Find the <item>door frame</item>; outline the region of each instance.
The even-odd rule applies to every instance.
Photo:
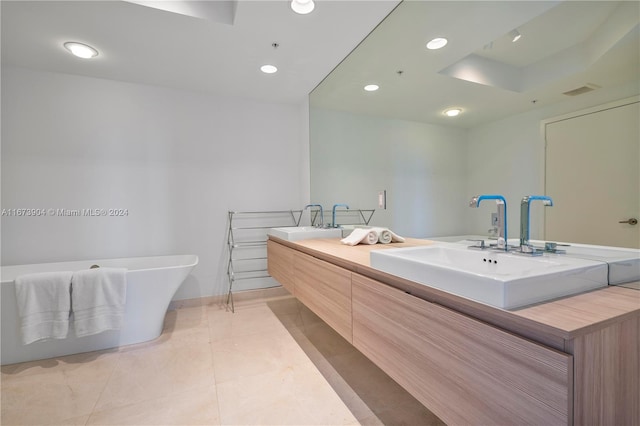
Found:
[[[540,125],[540,131],[543,148],[543,157],[542,161],[543,167],[543,172],[541,178],[541,187],[546,195],[547,185],[546,179],[547,175],[547,142],[546,131],[547,125],[557,122],[579,117],[633,104],[636,103],[640,103],[640,95],[634,95],[636,96],[629,97],[584,109],[541,120]],[[540,224],[543,238],[546,239],[546,208]]]

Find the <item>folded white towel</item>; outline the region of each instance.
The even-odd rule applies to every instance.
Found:
[[[71,297],[72,301],[73,321],[76,336],[81,337],[96,334],[104,331],[120,329],[123,324],[126,295],[126,269],[120,268],[96,268],[74,272],[72,280],[72,290]]]
[[[352,232],[348,237],[342,239],[341,242],[343,244],[354,246],[358,244],[367,244],[369,245],[378,243],[378,234],[371,229],[367,228],[355,228]]]
[[[405,242],[405,239],[387,228],[375,227],[371,229],[378,234],[378,242],[383,244],[387,244],[393,242]]]
[[[19,276],[15,279],[15,285],[22,340],[24,345],[46,339],[62,339],[66,338],[69,326],[70,304],[70,288],[72,275],[72,271],[62,271],[30,274]]]

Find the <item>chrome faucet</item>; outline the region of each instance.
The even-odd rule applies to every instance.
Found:
[[[507,210],[505,198],[501,195],[479,195],[473,197],[468,206],[475,208],[479,207],[481,200],[496,200],[498,212],[498,221],[497,225],[498,231],[498,241],[497,248],[506,251],[508,250],[507,237]]]
[[[530,203],[535,200],[541,200],[544,206],[548,207],[553,206],[553,202],[551,198],[547,196],[530,195],[522,198],[521,203],[520,226],[520,248],[522,252],[530,252]]]
[[[336,223],[336,207],[344,207],[349,210],[349,206],[346,204],[334,204],[332,210],[332,222],[331,226],[335,228],[339,227],[338,226]]]
[[[309,204],[304,207],[305,211],[307,208],[314,207],[318,207],[320,211],[320,224],[318,225],[316,224],[315,226],[317,227],[324,228],[324,224],[323,215],[324,217],[323,209],[322,205],[318,204]]]

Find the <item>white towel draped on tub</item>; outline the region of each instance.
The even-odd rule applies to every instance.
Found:
[[[123,325],[124,311],[126,296],[126,269],[120,268],[97,268],[74,272],[72,280],[72,288],[71,297],[75,335],[79,337],[87,336],[110,330],[120,329]]]
[[[15,279],[15,285],[22,340],[24,345],[45,339],[63,339],[67,337],[69,325],[70,305],[70,287],[73,272],[69,271],[30,274],[19,276]]]

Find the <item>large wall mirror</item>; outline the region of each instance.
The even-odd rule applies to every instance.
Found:
[[[488,203],[472,210],[467,206],[473,194],[503,194],[508,202],[509,238],[518,238],[520,199],[526,195],[546,193],[545,127],[556,118],[562,120],[579,110],[593,115],[593,107],[609,110],[637,102],[640,89],[640,54],[639,3],[627,1],[550,2],[530,1],[404,1],[310,94],[311,201],[324,204],[347,203],[353,208],[376,209],[372,223],[393,228],[396,232],[414,237],[479,234],[488,235],[495,204]],[[545,234],[545,216],[563,210],[580,218],[583,205],[558,199],[552,208],[532,205],[531,235],[535,238],[555,238]],[[638,156],[638,118],[631,115],[628,136]],[[564,159],[567,177],[583,167],[580,156]],[[425,45],[434,38],[447,38],[447,45],[431,51]],[[612,187],[620,176],[605,169],[602,175]],[[639,157],[627,178],[638,183]],[[460,108],[460,115],[450,118],[444,111]],[[386,205],[379,205],[379,193],[386,194]],[[622,211],[619,219],[639,213]],[[600,143],[618,135],[606,133]],[[608,202],[590,201],[590,206]],[[616,242],[598,240],[599,244]]]

